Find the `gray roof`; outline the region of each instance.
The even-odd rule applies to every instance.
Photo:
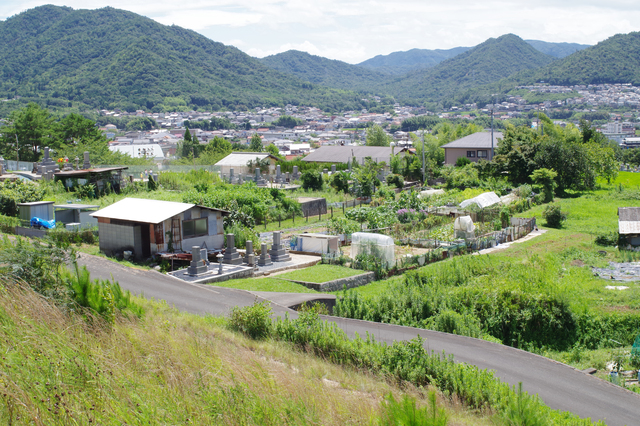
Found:
[[[444,148],[463,148],[480,149],[484,148],[489,149],[492,147],[491,142],[491,132],[477,132],[441,146]],[[497,149],[498,142],[503,136],[502,132],[494,131],[494,143],[493,147]]]
[[[619,223],[619,234],[640,234],[640,207],[627,207],[618,209]]]
[[[360,164],[363,159],[368,157],[377,162],[385,161],[389,164],[392,151],[391,147],[367,146],[346,145],[342,146],[322,146],[302,159],[306,162],[331,163],[348,163],[354,156]],[[394,152],[398,154],[402,149],[396,148]]]

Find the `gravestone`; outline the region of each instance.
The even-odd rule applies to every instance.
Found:
[[[266,181],[262,176],[259,168],[256,168],[255,171],[255,179],[256,185],[260,187],[264,187],[267,186],[267,182]]]
[[[192,260],[187,270],[188,275],[195,276],[203,274],[208,272],[207,259],[207,249],[202,249],[198,246],[192,246]]]
[[[292,260],[290,256],[286,251],[285,247],[281,242],[281,231],[273,231],[273,241],[272,248],[269,252],[270,257],[273,262],[284,262]]]
[[[44,152],[44,157],[41,163],[40,168],[40,172],[42,176],[43,176],[45,180],[49,180],[53,178],[53,173],[59,171],[59,167],[54,160],[50,158],[49,147],[45,147]]]
[[[235,182],[234,169],[232,168],[230,168],[229,181],[230,184],[234,184]]]
[[[91,168],[91,165],[88,151],[85,151],[83,155],[83,164],[82,168],[86,170]]]
[[[336,172],[336,166],[337,165],[333,164],[331,166],[331,172],[334,173]]]
[[[297,180],[299,177],[298,166],[293,166],[293,170],[292,177],[293,180]]]
[[[238,184],[241,185],[243,184],[243,177],[241,173],[238,176]]]
[[[290,173],[288,172],[286,172],[285,176],[285,180],[287,183],[290,182]]]
[[[250,265],[248,266],[253,266],[253,262],[255,255],[253,251],[253,245],[251,240],[249,240],[245,242],[246,247],[246,251],[243,263]]]
[[[261,247],[261,254],[258,260],[258,266],[267,266],[272,264],[272,262],[267,249],[267,244],[262,242]]]
[[[277,165],[276,170],[276,174],[275,183],[279,184],[282,183],[282,178],[281,169],[280,165]]]
[[[234,234],[227,234],[227,244],[223,258],[223,263],[228,264],[237,265],[242,263],[242,259],[235,246],[235,238]]]
[[[328,174],[328,169],[326,168],[324,168],[322,173],[324,174]]]

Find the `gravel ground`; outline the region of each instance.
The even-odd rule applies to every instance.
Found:
[[[609,268],[592,268],[594,275],[607,280],[626,282],[640,281],[640,262],[624,263],[609,262]]]

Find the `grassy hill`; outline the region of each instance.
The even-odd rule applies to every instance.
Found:
[[[538,51],[515,35],[508,34],[495,39],[490,39],[479,45],[455,57],[442,62],[433,68],[414,72],[382,87],[381,89],[401,99],[420,99],[441,100],[449,98],[460,91],[496,81],[522,70],[539,68],[552,62],[555,59]]]
[[[330,87],[348,90],[370,90],[389,78],[386,74],[355,65],[351,65],[341,61],[329,59],[294,50],[266,57],[260,60],[264,65],[281,72],[291,74],[301,79],[312,83]]]
[[[212,109],[305,103],[335,109],[357,106],[358,98],[355,94],[323,88],[271,69],[236,48],[217,43],[192,31],[175,26],[166,26],[136,14],[108,7],[96,10],[79,10],[48,5],[35,8],[19,14],[0,23],[0,97],[12,98],[16,96],[43,101],[50,107],[84,106],[94,108],[123,108],[129,110],[140,108],[149,110],[206,108]]]

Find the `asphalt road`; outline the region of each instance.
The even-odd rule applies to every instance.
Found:
[[[326,316],[326,320],[335,323],[350,336],[372,334],[377,341],[389,342],[412,339],[419,335],[426,340],[424,345],[428,350],[453,355],[456,361],[472,364],[484,369],[492,370],[502,381],[515,385],[522,381],[524,390],[533,394],[538,394],[543,401],[552,408],[575,413],[582,417],[605,421],[609,426],[640,425],[640,396],[617,386],[576,370],[571,367],[531,353],[481,340],[421,329]],[[104,258],[82,254],[78,264],[87,266],[93,278],[116,279],[124,289],[151,299],[163,300],[180,310],[196,314],[227,315],[233,306],[248,306],[262,298],[246,291],[186,283],[172,277],[156,272],[128,268]],[[296,317],[295,311],[272,302],[274,313],[281,316],[287,313],[292,317]]]

